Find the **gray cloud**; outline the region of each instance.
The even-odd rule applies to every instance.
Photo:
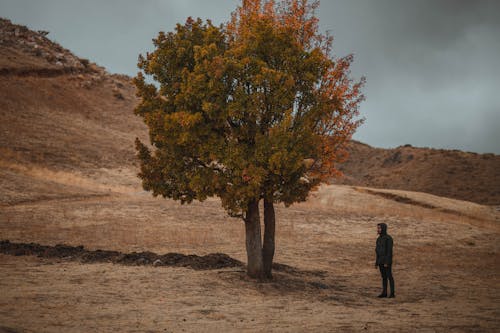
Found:
[[[366,118],[366,123],[355,136],[359,140],[379,146],[389,147],[407,143],[415,145],[483,152],[500,152],[499,131],[500,97],[496,90],[500,82],[500,42],[498,38],[500,34],[500,1],[403,1],[399,0],[363,1],[354,0],[347,3],[343,1],[324,1],[319,14],[323,29],[331,29],[336,39],[336,50],[338,54],[354,53],[356,57],[352,72],[357,76],[366,75],[368,80],[366,90],[367,100],[361,109]]]
[[[497,91],[500,84],[500,1],[492,0],[477,1],[459,0],[323,0],[318,11],[321,29],[331,31],[335,38],[334,51],[337,55],[356,54],[352,72],[355,77],[367,76],[366,99],[360,110],[367,120],[354,137],[373,146],[392,147],[408,143],[419,146],[458,149],[470,151],[500,153],[500,95]],[[44,1],[12,0],[0,0],[0,15],[35,29],[49,30],[51,37],[80,56],[88,58],[107,67],[110,71],[135,75],[137,55],[151,49],[151,40],[160,30],[171,31],[177,22],[183,22],[187,16],[210,18],[216,23],[224,22],[240,1],[234,0],[196,0],[104,1],[48,0]]]

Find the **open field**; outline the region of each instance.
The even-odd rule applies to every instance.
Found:
[[[498,213],[490,207],[417,193],[396,191],[419,202],[432,199],[433,205],[446,208],[446,212],[397,201],[348,186],[324,186],[305,203],[277,210],[277,262],[291,267],[275,271],[275,281],[259,283],[247,279],[242,267],[207,270],[171,267],[129,266],[107,263],[90,264],[61,259],[0,255],[1,281],[0,322],[6,332],[57,332],[122,331],[126,332],[239,331],[325,331],[495,332],[500,324],[500,269]],[[101,249],[126,252],[152,251],[160,254],[171,252],[202,255],[219,252],[245,262],[243,222],[227,216],[216,199],[184,206],[170,200],[154,199],[139,189],[132,171],[122,170],[122,179],[108,178],[111,190],[103,190],[75,176],[75,183],[59,174],[43,178],[58,194],[45,198],[34,192],[17,199],[11,194],[7,203],[0,207],[0,237],[15,242],[35,242],[46,245],[64,244],[83,245],[90,250]],[[385,221],[395,241],[394,275],[396,280],[397,299],[380,299],[375,298],[379,291],[379,271],[373,268],[376,225]],[[30,182],[42,181],[34,174],[11,170],[9,180],[15,188],[16,177],[32,177]],[[113,182],[122,184],[130,182],[130,186],[111,186]],[[460,214],[460,209],[468,211],[466,215]]]

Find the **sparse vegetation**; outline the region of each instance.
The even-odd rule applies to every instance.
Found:
[[[49,34],[49,31],[41,30],[36,31],[42,36],[45,37]]]
[[[387,149],[375,148],[359,142],[352,141],[349,145],[349,159],[338,166],[345,176],[333,182],[341,184],[416,191],[489,205],[500,205],[500,197],[497,190],[500,186],[500,178],[498,170],[500,169],[500,155],[488,154],[474,154],[451,150],[433,149],[404,146],[393,149]]]
[[[80,58],[80,61],[82,65],[86,68],[89,67],[90,63],[88,59],[82,58]]]
[[[125,98],[121,91],[117,88],[116,87],[113,89],[113,93],[114,97],[120,100],[124,100]]]

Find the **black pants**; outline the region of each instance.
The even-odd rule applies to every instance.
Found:
[[[392,274],[392,265],[390,264],[386,267],[385,268],[383,264],[379,264],[379,267],[382,279],[383,290],[383,294],[387,294],[387,281],[389,280],[391,292],[393,295],[395,291],[394,286],[394,280]]]

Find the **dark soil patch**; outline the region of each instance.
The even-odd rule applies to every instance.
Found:
[[[96,250],[88,250],[81,246],[72,246],[61,244],[53,246],[42,245],[35,243],[13,243],[8,240],[0,241],[0,253],[17,256],[28,255],[32,255],[44,258],[55,258],[82,262],[87,263],[111,263],[127,265],[171,266],[178,267],[186,267],[198,270],[205,270],[218,269],[232,267],[244,267],[243,263],[222,253],[214,253],[203,256],[193,255],[187,255],[176,253],[169,253],[162,255],[150,252],[141,252],[123,253],[118,251]]]
[[[235,267],[242,268],[241,273],[246,276],[244,269],[245,264],[223,253],[214,253],[203,256],[193,255],[188,255],[177,253],[169,253],[161,255],[151,252],[137,252],[125,253],[117,251],[105,250],[86,250],[83,245],[77,246],[73,246],[62,244],[58,244],[54,246],[45,245],[41,245],[37,243],[14,243],[4,239],[0,243],[0,253],[15,256],[36,256],[42,258],[52,258],[71,261],[77,261],[83,263],[110,263],[134,266],[155,266],[186,267],[198,270],[210,270]],[[330,289],[328,285],[322,283],[312,282],[310,283],[301,279],[318,278],[323,278],[327,276],[327,272],[319,270],[302,270],[285,264],[273,263],[273,272],[280,274],[280,278],[268,281],[263,279],[262,282],[273,282],[279,287],[280,281],[284,284],[281,288],[289,288],[298,284],[303,285],[302,290],[306,287],[316,289]]]
[[[18,333],[23,332],[16,329],[11,328],[3,326],[0,326],[0,333]]]
[[[439,208],[435,206],[430,204],[417,201],[410,198],[391,193],[375,191],[367,189],[362,190],[368,193],[374,195],[380,196],[387,199],[406,204],[408,204],[421,207],[430,209],[434,209]]]

